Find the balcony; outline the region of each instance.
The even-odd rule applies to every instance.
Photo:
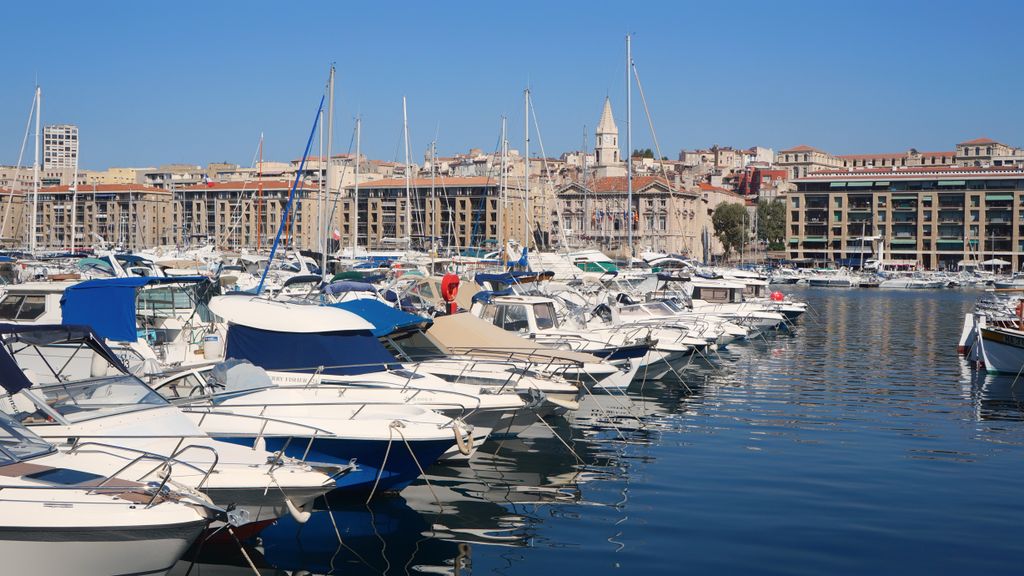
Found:
[[[984,251],[1011,251],[1013,243],[1010,239],[997,239],[993,240],[986,240],[984,243]]]

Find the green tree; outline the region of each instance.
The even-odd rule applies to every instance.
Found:
[[[781,200],[776,199],[772,200],[762,200],[758,202],[756,216],[757,224],[756,228],[757,238],[766,242],[770,250],[780,250],[785,248],[784,242],[786,217],[785,212],[785,203]]]
[[[749,219],[746,208],[743,204],[723,202],[716,206],[712,215],[712,222],[715,235],[721,242],[725,250],[725,257],[728,258],[733,251],[739,251],[748,237],[748,225]]]
[[[641,150],[642,149],[634,149],[631,157],[638,158],[654,158],[655,156],[653,151],[649,148]]]

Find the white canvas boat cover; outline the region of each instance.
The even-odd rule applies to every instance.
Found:
[[[243,295],[219,296],[210,299],[209,308],[213,313],[230,323],[262,330],[293,333],[317,333],[347,331],[372,331],[375,326],[355,314],[338,308],[308,304],[300,304],[272,301],[253,296]]]

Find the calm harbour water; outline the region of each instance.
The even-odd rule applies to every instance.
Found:
[[[469,465],[430,468],[428,481],[369,505],[333,503],[303,527],[284,520],[264,531],[248,552],[263,574],[532,574],[680,573],[757,574],[1018,574],[1024,571],[1024,493],[1019,484],[1024,472],[1024,381],[1011,388],[1013,378],[976,375],[954,353],[963,316],[981,293],[976,291],[883,291],[784,288],[814,308],[799,321],[797,332],[730,346],[714,369],[697,361],[679,383],[634,383],[627,395],[588,398],[576,421],[534,425],[524,437],[486,446]],[[235,547],[210,544],[192,574],[252,574]],[[181,562],[174,574],[185,574],[189,563]]]

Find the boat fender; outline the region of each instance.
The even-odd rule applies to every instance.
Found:
[[[470,429],[466,434],[467,439],[464,439],[462,435],[462,428],[458,423],[454,423],[452,427],[453,429],[457,447],[462,454],[468,456],[472,453],[474,440]]]
[[[1018,300],[1015,310],[1018,321],[1018,329],[1024,329],[1024,299]]]
[[[299,524],[305,524],[311,516],[311,512],[295,505],[290,498],[285,498],[285,503],[292,518]]]

